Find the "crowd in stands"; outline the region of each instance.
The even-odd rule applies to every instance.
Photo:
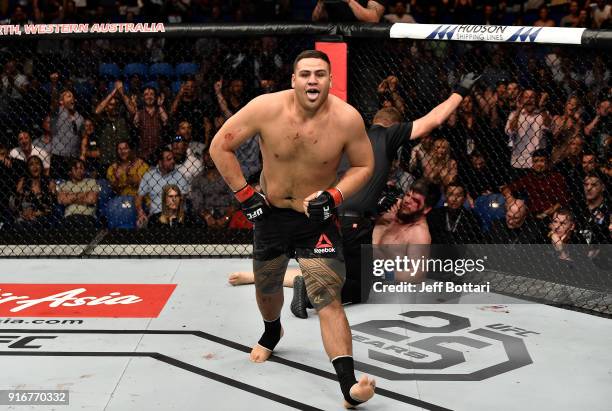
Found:
[[[211,0],[123,0],[119,1],[65,0],[26,0],[17,2],[7,2],[0,10],[0,18],[3,24],[57,23],[154,22],[177,23],[237,23],[307,21],[313,19],[317,21],[324,20],[327,14],[314,12],[325,0],[233,0],[229,1]],[[383,10],[383,21],[391,23],[431,23],[522,25],[599,28],[610,28],[611,2],[604,0],[581,0],[577,1],[559,0],[546,1],[542,0],[511,0],[494,2],[485,0],[440,0],[432,1],[418,0],[402,1],[368,0],[359,3],[377,3]]]
[[[0,105],[0,215],[2,226],[26,230],[44,227],[124,228],[133,230],[160,226],[250,229],[249,225],[207,154],[210,141],[223,122],[256,95],[288,87],[294,51],[302,47],[292,39],[265,37],[239,41],[204,39],[185,42],[170,39],[41,41],[12,43],[1,50]],[[454,46],[436,46],[429,42],[387,42],[389,51],[377,68],[359,71],[371,77],[350,87],[371,88],[376,98],[355,103],[367,119],[371,106],[395,108],[405,120],[418,118],[447,96],[451,85],[466,71],[475,69],[483,74],[480,84],[444,125],[415,146],[407,145],[400,152],[389,182],[405,189],[421,176],[439,185],[444,198],[428,218],[433,241],[445,243],[570,242],[600,243],[610,241],[610,182],[612,175],[610,124],[610,58],[593,52],[585,61],[561,47]],[[169,21],[254,21],[291,19],[297,2],[221,2],[204,1],[188,3],[113,2],[90,7],[84,2],[39,2],[16,6],[9,15],[11,22],[93,21],[131,19],[143,21],[152,16],[166,16]],[[525,24],[603,27],[609,23],[610,6],[602,2],[556,2],[550,11],[540,7],[537,21],[527,22],[530,10],[537,10],[544,2],[530,1],[516,9],[514,2],[457,1],[389,3],[383,19],[403,22],[514,23],[520,17]],[[244,174],[250,182],[257,182],[261,164],[256,135],[237,151]],[[262,18],[260,6],[268,9]]]

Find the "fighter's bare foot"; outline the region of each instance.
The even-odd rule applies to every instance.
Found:
[[[375,392],[375,380],[371,378],[364,374],[361,377],[358,382],[351,387],[350,392],[351,397],[356,401],[365,402],[372,398]],[[356,406],[351,405],[346,401],[344,401],[344,407],[348,409],[354,409]]]
[[[266,361],[271,355],[272,351],[258,344],[256,344],[252,349],[250,356],[250,361],[257,363],[262,363]],[[281,339],[284,334],[283,328],[281,328]]]
[[[228,280],[229,284],[233,285],[234,286],[253,283],[253,276],[251,272],[234,272],[229,275]]]

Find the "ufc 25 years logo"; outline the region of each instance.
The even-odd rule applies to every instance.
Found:
[[[0,335],[0,350],[3,345],[7,345],[8,349],[37,349],[41,348],[40,341],[36,341],[34,340],[54,339],[58,336],[32,336],[10,335]]]
[[[504,324],[493,324],[470,330],[471,324],[468,318],[439,311],[411,311],[399,314],[405,319],[381,320],[373,320],[351,326],[356,349],[367,346],[367,362],[355,361],[355,369],[390,380],[470,381],[480,381],[533,363],[523,339],[540,333]],[[433,318],[436,325],[423,325],[423,320]],[[465,358],[464,351],[469,351],[469,361]],[[399,373],[398,369],[406,369]]]

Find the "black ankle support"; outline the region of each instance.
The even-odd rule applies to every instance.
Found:
[[[269,321],[264,320],[265,329],[263,334],[258,342],[259,345],[271,351],[273,351],[275,347],[279,341],[281,337],[281,327],[280,316],[277,320]]]
[[[336,371],[344,399],[351,405],[355,406],[362,403],[361,401],[357,401],[351,397],[350,392],[351,387],[357,382],[354,373],[354,362],[352,356],[344,356],[340,357],[337,357],[331,361]]]

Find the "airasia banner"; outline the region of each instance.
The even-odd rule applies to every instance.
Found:
[[[100,318],[104,317],[121,318],[153,318],[158,317],[177,284],[30,284],[0,283],[0,316],[5,317],[91,317]]]

